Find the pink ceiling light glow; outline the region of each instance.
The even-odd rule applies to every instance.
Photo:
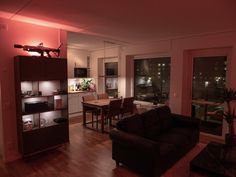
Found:
[[[77,32],[81,32],[84,30],[82,29],[81,28],[68,25],[57,23],[47,21],[38,19],[25,16],[15,14],[13,18],[10,19],[12,20],[22,22],[38,25],[48,27],[54,28],[61,29],[69,31]],[[9,19],[13,14],[11,13],[6,12],[2,11],[0,11],[0,17]]]

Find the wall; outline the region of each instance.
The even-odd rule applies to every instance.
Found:
[[[3,133],[3,129],[2,124],[3,126],[2,121],[2,108],[1,93],[1,81],[0,83],[0,158],[4,157],[3,156],[3,135],[2,131]]]
[[[194,50],[199,49],[197,50],[203,49],[232,48],[230,59],[229,57],[230,62],[230,66],[228,76],[228,87],[236,88],[236,80],[232,77],[236,75],[236,71],[234,67],[236,63],[236,32],[232,32],[230,33],[223,33],[201,36],[197,36],[189,38],[178,39],[173,41],[172,48],[173,46],[172,53],[172,65],[171,80],[172,78],[171,85],[171,94],[170,101],[171,105],[176,112],[182,112],[186,100],[183,99],[184,95],[182,94],[187,94],[184,89],[187,83],[183,82],[183,78],[184,74],[188,73],[190,68],[189,66],[184,67],[184,59],[189,56],[184,56],[184,51]]]
[[[67,52],[68,64],[68,78],[73,78],[74,76],[74,69],[75,65],[77,67],[89,67],[91,66],[87,66],[87,57],[90,56],[90,52],[85,50],[81,50],[73,48],[68,48]]]
[[[3,150],[4,148],[3,157],[4,162],[11,161],[16,159],[20,157],[18,151],[17,138],[16,125],[15,104],[14,81],[14,74],[13,57],[17,55],[28,55],[28,53],[19,49],[12,48],[14,44],[19,44],[36,45],[43,41],[45,47],[46,46],[55,48],[59,46],[61,42],[63,42],[62,53],[62,57],[66,57],[66,43],[67,45],[66,36],[66,32],[61,30],[45,27],[19,22],[2,19],[0,17],[0,23],[8,24],[8,30],[0,30],[0,37],[2,44],[0,48],[1,58],[0,67],[0,71],[1,91],[2,95],[1,99],[2,103],[2,120],[3,128],[1,133],[3,134]]]
[[[222,48],[232,48],[231,55],[230,67],[228,87],[236,88],[236,80],[232,77],[236,75],[236,69],[233,67],[236,66],[236,32],[229,32],[227,33],[223,33],[203,35],[191,36],[169,40],[162,41],[155,43],[147,45],[131,46],[124,47],[121,59],[122,63],[121,72],[123,77],[124,77],[133,73],[133,69],[131,64],[133,59],[136,55],[144,56],[150,54],[157,56],[171,56],[171,72],[170,95],[170,106],[173,112],[178,113],[182,113],[183,109],[186,100],[183,99],[183,97],[186,92],[184,89],[186,84],[183,80],[185,75],[190,73],[189,66],[184,67],[184,59],[189,56],[185,56],[186,51],[193,50],[208,49],[215,48],[213,49]],[[125,86],[122,92],[125,96],[129,96],[133,94],[133,81],[132,79],[127,82],[124,81]]]
[[[121,91],[124,96],[133,96],[133,62],[134,56],[140,55],[140,57],[149,55],[154,56],[171,56],[171,68],[170,97],[169,104],[171,108],[172,112],[182,114],[189,115],[190,111],[189,101],[191,98],[191,85],[189,85],[188,79],[189,78],[185,76],[191,76],[191,68],[190,55],[192,51],[200,51],[205,50],[210,51],[214,50],[219,51],[226,49],[229,61],[229,64],[227,74],[227,85],[228,87],[236,89],[236,81],[235,77],[236,73],[236,32],[229,32],[225,33],[220,33],[204,35],[200,35],[184,37],[175,39],[157,42],[152,44],[152,46],[148,45],[130,46],[124,47],[121,57],[121,69],[122,69],[121,73],[124,80],[122,84],[125,85]],[[223,134],[220,138],[224,139],[224,134],[227,130],[226,124],[224,121],[223,130]]]

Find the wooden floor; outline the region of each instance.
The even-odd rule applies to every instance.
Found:
[[[116,164],[111,157],[111,142],[109,139],[109,135],[107,134],[98,133],[92,130],[85,128],[83,128],[81,124],[70,124],[70,143],[59,148],[35,156],[24,160],[20,160],[7,164],[3,164],[0,160],[0,177],[137,177],[139,176],[131,172],[123,167],[116,168]]]
[[[83,127],[80,123],[70,124],[70,143],[63,146],[57,149],[52,150],[30,158],[13,162],[8,164],[3,164],[0,160],[0,177],[138,177],[138,175],[130,171],[124,167],[116,167],[115,163],[111,157],[111,142],[109,139],[109,135],[107,134],[98,133],[92,130]],[[201,138],[201,141],[208,141],[207,139]]]

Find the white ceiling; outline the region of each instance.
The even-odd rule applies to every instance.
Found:
[[[118,0],[45,0],[0,0],[0,16],[17,21],[19,15],[24,17],[28,17],[64,25],[62,28],[75,32],[79,31],[84,34],[91,34],[105,38],[105,40],[121,44],[132,44],[167,39],[190,35],[212,33],[226,31],[232,31],[236,30],[236,0]],[[71,37],[72,43],[78,43]],[[70,35],[75,37],[75,34]]]

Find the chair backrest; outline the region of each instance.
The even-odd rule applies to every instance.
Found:
[[[121,109],[122,99],[114,99],[116,100],[111,100],[109,104],[108,113],[109,118],[111,115],[111,117],[114,116],[119,115],[121,113]]]
[[[82,96],[82,101],[84,102],[94,100],[97,98],[92,94],[90,95],[88,95]]]
[[[101,94],[97,94],[97,98],[100,99],[108,99],[109,97],[107,93],[99,93]]]
[[[134,102],[133,104],[134,100],[134,97],[127,97],[123,99],[121,110],[122,114],[129,113],[133,114],[134,110]]]

